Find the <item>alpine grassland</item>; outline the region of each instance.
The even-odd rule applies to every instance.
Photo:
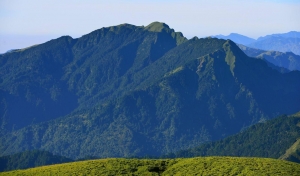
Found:
[[[170,159],[125,159],[117,158],[83,161],[46,166],[23,170],[18,170],[0,173],[0,175],[33,175],[37,176],[54,175],[229,175],[286,175],[293,176],[300,175],[300,165],[296,163],[281,160],[265,158],[235,157],[197,157],[195,158],[190,158],[182,159],[184,158]]]

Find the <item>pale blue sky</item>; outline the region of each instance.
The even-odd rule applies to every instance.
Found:
[[[10,49],[21,48],[35,44],[42,43],[51,39],[64,35],[69,35],[76,38],[100,28],[126,23],[137,25],[147,25],[154,21],[164,22],[177,31],[181,31],[188,39],[194,36],[202,37],[220,34],[227,35],[232,32],[241,34],[255,38],[269,34],[278,33],[283,33],[291,31],[300,31],[300,0],[212,0],[208,1],[202,0],[146,0],[142,1],[134,0],[111,0],[109,1],[95,0],[11,0],[0,0],[0,54]]]

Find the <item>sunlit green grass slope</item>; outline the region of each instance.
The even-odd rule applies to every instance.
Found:
[[[295,175],[300,175],[300,164],[280,160],[263,158],[250,158],[228,157],[196,157],[198,158],[178,159],[108,159],[92,160],[47,166],[45,166],[31,169],[6,172],[0,173],[0,175],[74,175],[288,175],[290,176]]]

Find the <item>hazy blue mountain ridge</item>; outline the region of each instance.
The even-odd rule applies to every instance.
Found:
[[[214,36],[213,37],[221,39],[227,39],[225,40],[229,39],[235,42],[236,43],[245,45],[255,42],[256,40],[252,38],[239,34],[235,33],[230,33],[230,34],[226,36],[222,35],[218,35]]]
[[[275,66],[269,65],[272,67],[277,66],[282,68],[277,68],[276,69],[281,71],[286,72],[294,70],[300,70],[300,56],[295,54],[291,52],[284,52],[272,51],[268,51],[252,48],[244,46],[245,45],[238,44],[239,48],[245,52],[249,57],[253,57],[265,60],[268,63],[270,63],[274,65]],[[284,68],[286,69],[281,69]]]
[[[275,34],[269,35],[262,37],[260,37],[256,40],[239,34],[233,33],[227,36],[219,35],[214,36],[214,37],[222,39],[229,39],[235,42],[235,43],[245,45],[249,47],[268,51],[292,52],[295,54],[300,55],[300,32],[292,31],[291,32],[279,34]]]
[[[278,34],[274,34],[268,35],[261,37],[258,38],[257,41],[263,40],[274,37],[278,37],[291,38],[300,38],[300,32],[294,31],[290,31],[290,32]]]

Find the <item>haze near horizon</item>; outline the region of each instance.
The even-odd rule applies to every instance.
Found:
[[[186,38],[191,38],[195,36],[202,37],[221,34],[226,35],[233,33],[238,33],[255,39],[261,36],[277,33],[283,33],[291,31],[300,31],[300,2],[296,0],[282,1],[284,0],[242,1],[234,0],[228,1],[214,0],[210,1],[180,0],[151,1],[147,0],[142,2],[135,0],[122,1],[118,0],[108,1],[104,1],[88,0],[83,2],[78,0],[74,1],[60,1],[56,0],[52,1],[48,0],[44,1],[30,0],[31,1],[4,0],[0,2],[0,53],[4,53],[8,50],[22,48],[41,43],[65,35],[71,35],[74,39],[100,28],[126,23],[141,26],[145,26],[154,21],[159,21],[167,24],[176,31],[181,31]]]

